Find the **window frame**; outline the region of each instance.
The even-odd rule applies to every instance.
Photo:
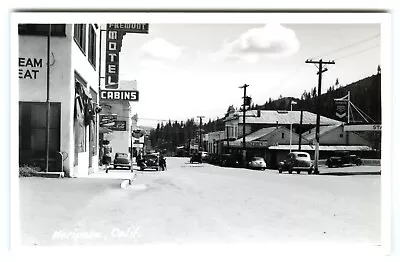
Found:
[[[96,44],[97,40],[97,36],[96,31],[93,26],[94,25],[89,25],[88,34],[88,55],[87,55],[89,63],[90,63],[95,70],[96,70],[97,60],[97,46]]]
[[[85,56],[86,54],[86,44],[87,32],[86,27],[87,29],[87,24],[74,24],[74,33],[73,37],[75,42],[80,49]]]

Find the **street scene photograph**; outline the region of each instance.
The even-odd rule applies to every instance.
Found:
[[[13,30],[18,61],[18,166],[18,240],[23,247],[173,244],[307,243],[382,246],[382,177],[387,176],[380,160],[388,152],[382,145],[385,121],[384,93],[391,88],[380,77],[388,74],[388,58],[382,55],[387,40],[383,24],[385,14],[311,14],[282,15],[281,19],[264,14],[232,14],[224,16],[202,14],[179,20],[180,14],[170,14],[171,20],[148,18],[135,13],[84,17],[83,12],[76,16],[63,13],[47,19],[38,14],[37,21],[19,16]],[[11,56],[15,66],[17,57]]]

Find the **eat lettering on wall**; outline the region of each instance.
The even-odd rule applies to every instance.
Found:
[[[22,79],[37,79],[38,75],[38,74],[43,66],[43,59],[19,57],[19,62],[18,60],[19,68],[19,78]]]

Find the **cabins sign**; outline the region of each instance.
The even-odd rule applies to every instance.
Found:
[[[106,63],[105,72],[105,89],[118,89],[119,71],[119,54],[121,50],[123,36],[127,33],[142,33],[147,34],[149,30],[149,24],[107,24],[106,37],[106,58],[105,65]],[[103,99],[108,99],[107,97]]]
[[[101,90],[100,93],[100,98],[103,100],[123,100],[134,101],[138,101],[139,97],[139,95],[138,91],[134,90],[135,91],[121,90]]]

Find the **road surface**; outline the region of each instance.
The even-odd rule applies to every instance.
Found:
[[[22,243],[26,245],[85,245],[108,244],[170,244],[279,242],[307,242],[380,244],[380,176],[374,175],[340,176],[296,174],[278,174],[277,170],[260,171],[237,168],[226,168],[205,164],[189,164],[187,158],[167,158],[168,171],[137,171],[137,177],[133,185],[124,190],[119,187],[123,174],[129,176],[130,172],[121,170],[110,170],[108,174],[102,173],[90,178],[60,179],[20,178],[21,233]]]

